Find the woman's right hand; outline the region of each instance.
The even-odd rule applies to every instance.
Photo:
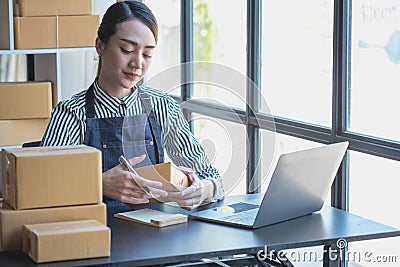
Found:
[[[120,164],[107,171],[102,174],[103,182],[103,194],[113,199],[129,204],[138,204],[149,203],[149,198],[153,197],[149,195],[141,188],[145,186],[149,187],[151,192],[154,197],[167,197],[168,193],[162,189],[162,183],[160,182],[149,180],[139,176],[137,176],[130,172],[121,164]],[[129,160],[132,166],[133,166],[143,161],[146,155],[141,155],[143,156],[133,158]]]

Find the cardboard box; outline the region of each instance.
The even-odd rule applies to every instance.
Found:
[[[55,207],[60,206],[102,203],[102,181],[101,152],[95,148],[83,145],[77,146],[43,147],[13,148],[5,148],[2,152],[2,196],[7,204],[16,209],[25,209]]]
[[[14,17],[14,43],[15,49],[27,49],[50,48],[57,48],[57,24],[56,17]]]
[[[51,82],[7,82],[5,83],[0,83],[0,120],[26,119],[41,118],[51,118],[52,102]]]
[[[73,206],[53,208],[22,210],[15,210],[8,206],[3,201],[3,208],[0,209],[0,252],[18,250],[22,250],[22,226],[25,224],[29,224],[53,222],[77,220],[83,220],[92,219],[106,225],[107,216],[106,215],[106,205],[102,203],[95,205],[89,205]]]
[[[83,16],[34,17],[14,17],[14,41],[15,49],[28,49],[51,48],[82,47],[90,47],[94,46],[100,19],[98,15],[87,15]]]
[[[94,46],[100,21],[99,16],[92,15],[88,16],[62,16],[58,17],[58,47],[62,48],[75,47],[83,47]]]
[[[28,17],[31,16],[40,16],[73,15],[87,15],[92,14],[92,0],[67,0],[69,1],[61,0],[14,0],[14,16]]]
[[[167,163],[162,163],[158,164],[139,168],[134,168],[140,176],[144,178],[156,181],[160,181],[163,185],[163,189],[167,191],[180,191],[187,187],[189,184],[187,176],[181,171],[177,167],[173,166],[170,162],[165,162]]]
[[[23,234],[22,243],[23,251],[31,257],[31,259],[38,263],[90,258],[110,256],[110,248],[111,230],[106,226],[94,220],[83,220],[79,221],[72,221],[48,223],[23,225]]]
[[[28,119],[24,120],[0,120],[0,146],[8,146],[21,145],[24,143],[43,140],[42,138],[47,128],[50,119]]]

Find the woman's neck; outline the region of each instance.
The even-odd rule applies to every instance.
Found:
[[[100,89],[104,91],[108,94],[112,96],[120,99],[134,92],[136,88],[135,86],[129,89],[118,86],[113,85],[104,81],[103,79],[99,78],[97,80],[98,85],[100,88]]]

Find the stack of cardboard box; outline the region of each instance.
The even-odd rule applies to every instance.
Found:
[[[0,84],[0,146],[7,146],[22,145],[23,143],[41,140],[45,131],[51,115],[52,105],[52,90],[50,82],[4,82]]]
[[[30,49],[53,48],[83,47],[94,46],[99,24],[99,15],[92,15],[92,0],[14,0],[14,43],[15,49]]]
[[[106,207],[102,202],[101,152],[94,148],[83,145],[77,146],[18,148],[7,148],[2,150],[2,195],[4,200],[0,209],[0,251],[22,250],[30,256],[35,262],[44,262],[106,256],[110,256],[110,230],[106,225]]]

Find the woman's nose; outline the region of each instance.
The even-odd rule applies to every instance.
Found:
[[[142,68],[143,58],[143,56],[142,55],[138,53],[134,53],[131,58],[130,63],[130,67],[135,68]]]

